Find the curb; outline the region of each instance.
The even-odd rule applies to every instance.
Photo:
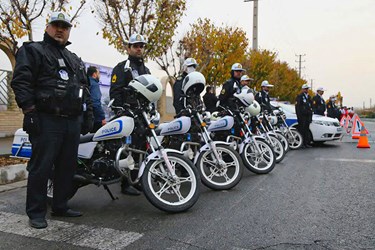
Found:
[[[0,193],[8,191],[19,188],[22,188],[27,186],[27,180],[22,180],[24,181],[20,181],[4,185],[0,185]]]
[[[12,183],[23,180],[27,179],[28,173],[26,169],[27,164],[23,163],[25,164],[18,164],[6,166],[0,168],[0,187],[4,185],[12,185]]]

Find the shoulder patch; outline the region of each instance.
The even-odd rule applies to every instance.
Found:
[[[115,73],[112,77],[111,82],[114,83],[117,81],[117,76]]]
[[[225,93],[225,89],[222,89],[221,92],[222,95],[226,94]]]

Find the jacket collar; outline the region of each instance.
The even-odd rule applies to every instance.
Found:
[[[54,46],[62,49],[71,44],[71,42],[67,41],[68,42],[64,45],[59,44],[58,42],[49,35],[48,34],[47,32],[44,33],[44,37],[43,41]]]

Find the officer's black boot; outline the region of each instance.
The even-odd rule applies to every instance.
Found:
[[[141,192],[137,190],[137,189],[130,185],[129,184],[127,179],[126,181],[125,177],[122,181],[121,186],[121,191],[123,194],[137,196],[141,194]]]

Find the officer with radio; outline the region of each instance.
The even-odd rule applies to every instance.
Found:
[[[32,144],[32,154],[27,168],[29,172],[27,188],[26,209],[30,226],[38,229],[47,227],[47,222],[45,218],[47,211],[47,182],[51,175],[53,169],[53,180],[54,186],[51,216],[76,217],[83,215],[69,208],[67,203],[69,194],[72,189],[73,177],[76,167],[80,132],[87,133],[92,127],[92,110],[84,64],[80,58],[65,47],[70,44],[69,38],[72,25],[67,16],[61,12],[53,12],[46,27],[43,41],[37,42],[27,42],[19,49],[16,59],[16,64],[11,85],[15,94],[15,100],[24,113],[23,128],[29,135],[29,139]]]

